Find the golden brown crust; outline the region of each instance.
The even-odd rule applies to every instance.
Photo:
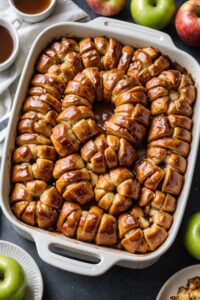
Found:
[[[110,246],[116,244],[117,240],[117,222],[115,217],[107,214],[103,214],[97,233],[96,238],[96,243],[97,245],[101,245]]]
[[[112,92],[114,88],[118,81],[124,77],[124,76],[123,72],[116,68],[112,69],[111,70],[102,72],[103,86],[103,99],[107,102],[109,102],[111,98],[112,94]]]
[[[52,127],[56,125],[57,123],[57,119],[58,115],[56,111],[52,110],[48,110],[48,112],[43,114],[43,113],[35,111],[34,112],[35,108],[32,107],[31,109],[26,112],[21,116],[21,120],[34,120],[32,121],[37,122],[41,121],[44,122],[47,126],[51,125]],[[37,108],[36,109],[37,111]]]
[[[119,60],[117,68],[125,73],[126,73],[129,66],[130,61],[131,61],[134,50],[134,48],[133,47],[129,45],[126,45],[122,47],[122,51],[121,56]]]
[[[65,93],[66,95],[73,94],[84,98],[85,97],[88,101],[93,102],[94,98],[94,91],[89,89],[87,86],[83,86],[80,82],[74,80],[69,82],[65,90]]]
[[[84,70],[83,69],[83,74],[85,74],[91,82],[93,86],[95,93],[96,98],[98,101],[102,101],[103,99],[103,80],[100,72],[98,68],[95,66],[96,67],[91,67]]]
[[[82,211],[82,214],[77,231],[77,239],[80,240],[90,242],[94,240],[96,232],[100,222],[103,215],[103,211],[98,207],[97,206],[93,206],[86,212],[87,211]]]
[[[119,235],[120,239],[122,239],[128,231],[137,228],[139,226],[138,221],[131,213],[123,213],[125,214],[121,214],[118,219],[118,225]]]
[[[143,233],[141,229],[138,229],[130,231],[126,234],[124,239],[122,239],[121,243],[124,248],[129,252],[131,253],[135,253],[137,249],[141,243],[143,238]]]
[[[31,181],[35,179],[39,179],[43,180],[47,182],[51,180],[53,172],[54,164],[53,162],[47,159],[39,158],[38,158],[34,164],[24,163],[17,165],[13,166],[12,173],[12,182],[16,183],[17,182],[24,182]]]
[[[58,179],[63,173],[74,170],[78,169],[82,169],[85,166],[83,161],[81,157],[77,154],[72,154],[56,161],[55,166],[53,172],[53,174],[54,178]]]
[[[30,225],[37,225],[42,228],[46,228],[50,227],[54,225],[57,219],[58,215],[58,211],[62,204],[62,199],[58,193],[55,187],[48,187],[47,183],[41,180],[33,180],[35,181],[30,181],[26,183],[16,183],[13,190],[10,198],[11,202],[12,208],[15,214],[25,222]]]
[[[124,166],[131,166],[134,160],[135,160],[136,154],[135,150],[129,142],[125,139],[110,135],[101,134],[97,136],[94,140],[91,140],[84,145],[81,150],[81,155],[83,160],[87,162],[87,168],[92,170],[93,172],[101,174],[106,173],[107,169],[109,169],[119,166],[117,165]]]
[[[56,42],[52,44],[51,48],[45,50],[40,56],[36,65],[37,70],[41,73],[46,73],[50,67],[51,66],[65,61],[66,59],[67,54],[74,51],[77,52],[79,51],[79,46],[77,42],[73,39],[67,38],[62,38],[60,42]]]
[[[128,78],[120,79],[120,77],[117,83],[112,91],[112,100],[116,106],[115,113],[105,124],[105,128],[110,134],[127,139],[130,143],[137,144],[141,143],[144,139],[146,132],[145,126],[148,126],[150,122],[150,111],[142,105],[146,105],[146,98],[145,89],[141,88],[140,84],[137,80]]]
[[[115,135],[115,134],[119,137],[125,138],[126,139],[130,142],[134,144],[140,144],[144,139],[146,133],[146,129],[143,125],[132,119],[123,115],[124,114],[115,114],[106,122],[105,126],[106,130],[111,134]]]
[[[36,145],[34,144],[26,145],[27,144],[15,149],[13,153],[13,163],[16,164],[28,162],[31,162],[37,159],[37,158],[46,159],[54,161],[57,159],[57,154],[54,147],[50,146],[42,145]]]
[[[99,37],[88,37],[78,40],[66,37],[54,42],[42,52],[36,64],[36,71],[32,77],[22,109],[17,128],[16,146],[12,158],[13,163],[11,177],[13,184],[10,198],[13,211],[17,218],[30,225],[53,230],[57,229],[63,235],[87,242],[93,242],[99,245],[119,247],[131,253],[145,254],[158,248],[166,239],[173,220],[173,214],[176,208],[178,197],[182,190],[192,138],[192,120],[193,106],[196,96],[196,88],[190,75],[179,66],[173,63],[157,49],[150,47],[135,49],[130,45],[123,45],[114,38]],[[114,107],[114,111],[110,116],[101,106],[103,126],[97,107],[107,103]],[[96,101],[100,102],[92,109]]]
[[[102,36],[98,37],[95,37],[94,39],[94,43],[96,48],[101,56],[105,55],[106,52],[108,48],[108,39],[105,37],[101,37]]]
[[[144,235],[146,240],[149,247],[152,251],[156,250],[158,247],[159,246],[164,242],[168,235],[167,231],[156,224],[154,223],[151,227],[144,230]]]
[[[187,157],[189,153],[190,147],[190,145],[186,142],[182,141],[178,139],[169,137],[170,138],[165,138],[156,140],[148,144],[148,148],[155,147],[159,147],[164,148],[168,150],[170,150],[175,153],[179,154],[184,157]]]
[[[91,102],[87,100],[88,99],[72,94],[70,94],[65,96],[62,102],[62,107],[64,108],[69,107],[73,105],[73,106],[77,106],[82,105],[80,106],[85,106],[91,109],[92,107],[92,106]]]
[[[137,78],[144,84],[154,76],[155,76],[159,75],[162,71],[169,68],[170,63],[168,59],[160,54],[158,50],[151,47],[140,49],[139,49],[135,51],[133,56],[132,61],[128,70],[128,76]]]
[[[76,233],[76,229],[80,220],[81,214],[81,209],[79,205],[77,203],[65,202],[61,210],[57,223],[57,227],[60,231],[60,232],[66,236],[70,237],[74,237],[75,233]]]
[[[119,61],[122,49],[120,48],[122,48],[119,42],[112,38],[110,38],[108,43],[108,47],[106,52],[102,60],[105,70],[109,70],[114,68],[118,66],[117,65]]]
[[[26,118],[21,119],[18,124],[18,130],[19,134],[28,133],[36,133],[41,134],[46,137],[49,138],[51,134],[52,128],[52,126],[45,121],[44,120],[40,120],[36,121],[32,119]]]
[[[97,201],[99,206],[113,215],[117,215],[129,209],[132,204],[132,200],[137,200],[139,196],[139,185],[135,179],[133,174],[128,169],[124,168],[117,168],[111,170],[109,174],[101,175],[98,180],[95,187],[95,197]]]
[[[39,95],[34,95],[32,91],[32,95],[25,100],[23,108],[24,111],[35,111],[43,113],[46,113],[51,109],[55,110],[57,113],[61,112],[62,107],[60,101],[58,100],[53,96],[47,93]]]
[[[49,74],[45,73],[47,74],[35,74],[32,79],[31,81],[31,85],[34,86],[44,88],[48,91],[48,93],[58,99],[60,99],[65,87],[65,84],[63,80],[57,76],[54,76],[54,74]]]
[[[79,142],[76,138],[72,131],[70,126],[66,124],[62,123],[61,123],[54,127],[52,131],[51,140],[58,154],[62,157],[66,156],[72,153],[77,151],[79,147]]]
[[[192,105],[195,99],[196,95],[195,87],[189,75],[182,74],[177,70],[169,70],[162,72],[157,78],[152,78],[146,85],[149,97],[152,103],[153,107],[153,114],[165,113],[169,115],[179,115],[187,117],[190,117],[192,113]]]
[[[94,195],[93,189],[92,187],[90,175],[87,169],[83,168],[84,169],[70,171],[63,174],[61,176],[56,182],[56,187],[58,191],[62,196],[65,200],[69,200],[77,202],[83,205],[89,202],[93,199]]]

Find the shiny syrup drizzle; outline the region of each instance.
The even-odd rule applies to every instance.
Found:
[[[5,27],[1,26],[0,27],[0,63],[2,63],[8,59],[12,53],[13,52],[14,44],[11,36],[9,32]]]
[[[105,128],[104,126],[106,121],[108,121],[112,114],[113,116],[114,112],[114,108],[115,108],[113,104],[109,103],[98,102],[97,104],[96,102],[93,108],[93,110],[95,117],[95,118],[100,128],[101,127],[105,132]]]
[[[48,8],[51,3],[51,0],[13,0],[13,2],[17,9],[24,13],[31,14],[36,14],[40,13]]]
[[[109,120],[110,118],[114,113],[115,106],[111,103],[98,102],[94,104],[93,109],[93,110],[97,123],[104,133],[107,133],[105,127],[105,122]],[[138,161],[145,156],[145,148],[144,144],[139,144],[141,145],[135,145],[136,155],[136,162]]]

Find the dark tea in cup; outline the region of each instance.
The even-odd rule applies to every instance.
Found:
[[[13,0],[13,3],[17,9],[24,13],[29,14],[37,14],[42,12],[47,9],[50,5],[51,4],[51,0],[17,0]]]
[[[10,33],[8,29],[1,25],[0,26],[0,60],[0,64],[7,60],[11,55],[13,51],[14,47],[14,43]]]

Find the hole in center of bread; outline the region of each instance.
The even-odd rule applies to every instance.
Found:
[[[93,108],[93,110],[95,117],[95,118],[99,126],[105,131],[105,122],[109,120],[110,118],[114,113],[114,108],[115,108],[113,104],[112,103],[108,103],[98,102],[97,104],[96,102]]]

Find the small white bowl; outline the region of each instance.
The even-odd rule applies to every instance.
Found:
[[[11,23],[4,18],[0,17],[0,25],[7,29],[9,32],[12,38],[14,46],[13,49],[12,53],[8,58],[8,59],[1,63],[0,64],[0,72],[10,67],[14,62],[18,54],[19,50],[19,40],[17,32],[15,28],[12,23]]]
[[[31,23],[39,22],[45,19],[51,14],[54,9],[56,2],[56,0],[51,0],[51,2],[49,6],[43,11],[37,14],[28,14],[21,11],[16,7],[13,1],[14,0],[9,0],[9,3],[14,11],[25,21]],[[25,1],[27,0],[23,0]],[[37,0],[39,1],[41,0]]]
[[[43,291],[43,282],[41,273],[37,265],[30,255],[24,250],[20,247],[13,244],[9,242],[4,241],[0,241],[0,255],[3,256],[8,256],[16,260],[23,268],[26,275],[28,286],[27,294],[26,295],[24,300],[40,300],[42,299]]]
[[[176,273],[166,281],[166,282],[161,289],[156,299],[157,300],[169,300],[171,296],[173,296],[177,295],[178,289],[181,287],[186,287],[187,285],[188,280],[194,277],[199,276],[200,276],[200,264],[196,264],[185,268],[181,270]]]

